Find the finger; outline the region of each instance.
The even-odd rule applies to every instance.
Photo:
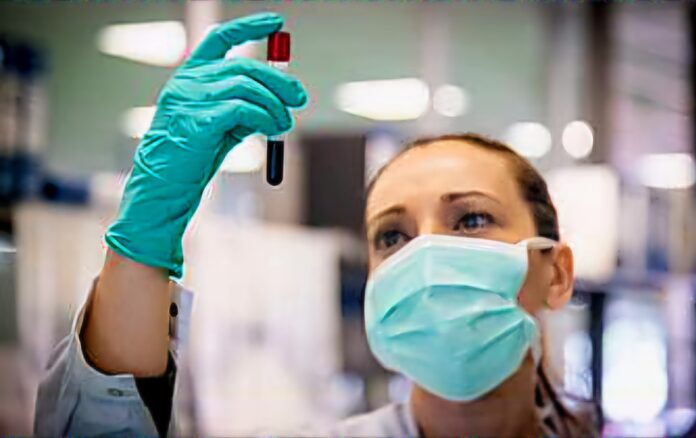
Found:
[[[257,40],[265,37],[272,33],[281,29],[284,19],[279,15],[274,13],[267,12],[247,16],[224,23],[213,29],[204,39],[193,52],[188,60],[197,61],[202,61],[218,59],[222,59],[227,51],[233,46],[248,41]]]
[[[219,80],[234,75],[242,75],[247,76],[260,83],[271,91],[286,105],[295,108],[304,106],[307,102],[308,98],[307,93],[302,84],[298,79],[268,65],[262,62],[256,60],[245,58],[238,58],[228,62],[220,63],[206,67],[206,73],[213,76],[214,80]]]
[[[264,108],[250,102],[240,99],[233,100],[222,102],[217,106],[213,122],[216,130],[227,131],[237,128],[246,128],[253,133],[261,133],[268,136],[277,135],[291,128],[292,126],[292,120],[290,126],[280,126],[272,115],[267,112]]]
[[[252,103],[261,107],[269,113],[276,121],[280,127],[287,128],[291,126],[292,122],[290,112],[277,96],[261,84],[247,76],[233,76],[233,77],[207,85],[207,100],[212,100],[225,101],[237,99],[241,99]]]

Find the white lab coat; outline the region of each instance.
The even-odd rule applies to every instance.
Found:
[[[79,336],[83,322],[85,305],[75,318],[70,334],[59,343],[52,353],[38,392],[34,433],[38,436],[157,436],[157,428],[151,412],[142,399],[134,377],[130,374],[106,375],[93,368],[85,359]],[[414,437],[418,435],[417,428],[408,404],[391,404],[372,412],[346,419],[332,427],[321,429],[309,425],[306,429],[298,431],[275,431],[271,425],[267,430],[259,430],[258,435],[369,437]],[[170,326],[170,352],[176,367],[183,342],[186,338],[189,319],[191,314],[191,293],[177,285],[171,298],[179,308],[178,315],[172,319]],[[188,418],[180,418],[174,407],[168,427],[168,436],[193,435],[200,434]],[[174,399],[180,396],[180,379],[178,375],[174,387]],[[92,298],[90,292],[86,303]]]

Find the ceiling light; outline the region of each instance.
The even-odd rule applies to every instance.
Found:
[[[507,143],[518,153],[526,157],[533,158],[538,158],[543,156],[551,149],[552,141],[551,135],[549,131],[543,124],[535,122],[518,122],[509,127],[504,136]]]
[[[339,86],[335,94],[335,104],[342,111],[369,119],[395,121],[416,119],[421,116],[427,111],[429,103],[429,91],[427,85],[419,79],[412,78],[368,81],[346,83]]]
[[[576,120],[567,124],[563,131],[562,138],[562,144],[567,153],[574,158],[579,159],[586,157],[590,154],[593,148],[594,137],[593,132],[589,124],[583,121]]]
[[[462,115],[468,110],[469,104],[469,96],[462,88],[454,85],[444,85],[437,88],[433,96],[433,107],[435,111],[444,116],[449,117],[456,117]]]
[[[644,155],[640,160],[637,168],[638,172],[638,176],[642,184],[649,187],[665,189],[681,189],[691,187],[696,180],[696,166],[693,158],[690,154],[682,153],[666,153],[664,154],[652,154]]]
[[[182,23],[177,21],[161,21],[157,22],[134,23],[110,25],[102,29],[97,36],[97,45],[100,51],[106,54],[152,65],[171,67],[179,63],[185,54],[187,41],[185,29]]]

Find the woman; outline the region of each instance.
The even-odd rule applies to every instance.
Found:
[[[371,349],[384,366],[407,375],[415,384],[408,404],[390,406],[343,422],[324,434],[347,436],[527,436],[588,434],[555,397],[541,367],[541,344],[538,326],[533,316],[545,308],[558,310],[572,295],[573,265],[571,249],[559,242],[557,219],[543,179],[526,161],[503,145],[474,135],[463,135],[418,141],[384,168],[369,188],[365,209],[370,271],[365,304],[366,328]],[[181,239],[203,191],[229,150],[252,132],[274,135],[292,129],[290,109],[304,106],[308,98],[300,82],[255,60],[224,60],[224,53],[233,45],[264,37],[282,27],[282,17],[266,13],[231,21],[213,30],[164,86],[152,126],[137,149],[117,220],[109,228],[105,237],[109,249],[104,266],[71,335],[58,345],[38,394],[36,425],[37,435],[152,435],[176,430],[171,411],[176,364],[169,350],[170,277],[181,278],[183,261]]]

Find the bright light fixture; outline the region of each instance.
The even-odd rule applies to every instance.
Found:
[[[517,152],[525,157],[534,158],[538,158],[543,156],[551,149],[552,141],[551,135],[549,131],[543,124],[535,122],[518,122],[509,127],[504,136],[507,143]]]
[[[613,420],[640,423],[647,423],[655,419],[664,409],[668,395],[668,382],[666,364],[666,352],[662,333],[655,323],[644,318],[629,319],[629,317],[620,317],[609,323],[605,329],[603,336],[603,357],[606,364],[602,374],[603,387],[602,400],[602,407],[606,416]]]
[[[429,104],[429,89],[424,82],[416,78],[352,82],[343,84],[339,86],[335,93],[334,100],[337,107],[344,112],[374,120],[385,120],[392,121],[417,119],[427,111]]]
[[[664,189],[681,189],[691,187],[696,181],[696,165],[693,158],[690,154],[682,153],[667,153],[663,154],[651,154],[645,155],[640,159],[637,170],[639,179],[643,185],[650,187]]]
[[[444,116],[449,117],[456,117],[465,113],[469,107],[469,95],[460,87],[448,84],[438,87],[435,91],[433,97],[433,107],[435,111]]]
[[[264,137],[260,135],[253,135],[244,139],[244,141],[232,149],[225,158],[221,166],[220,170],[229,173],[244,173],[255,172],[261,169],[265,162],[266,147]]]
[[[587,122],[576,120],[567,124],[562,133],[562,144],[567,153],[574,158],[579,159],[586,157],[590,154],[593,148],[594,139],[593,132],[590,126]]]
[[[155,115],[156,107],[154,106],[145,106],[141,107],[135,107],[130,109],[125,112],[122,118],[122,132],[131,138],[136,139],[142,138],[149,128]]]
[[[561,234],[573,251],[575,276],[580,279],[601,283],[609,281],[615,273],[619,241],[620,191],[619,177],[611,167],[606,165],[581,165],[577,166],[555,168],[545,175],[549,190],[557,209]],[[601,210],[602,214],[590,214]]]
[[[183,57],[186,50],[187,41],[185,29],[182,23],[178,21],[160,21],[156,22],[134,23],[110,25],[102,29],[97,36],[97,45],[100,51],[106,54],[152,65],[169,67],[178,64]]]

